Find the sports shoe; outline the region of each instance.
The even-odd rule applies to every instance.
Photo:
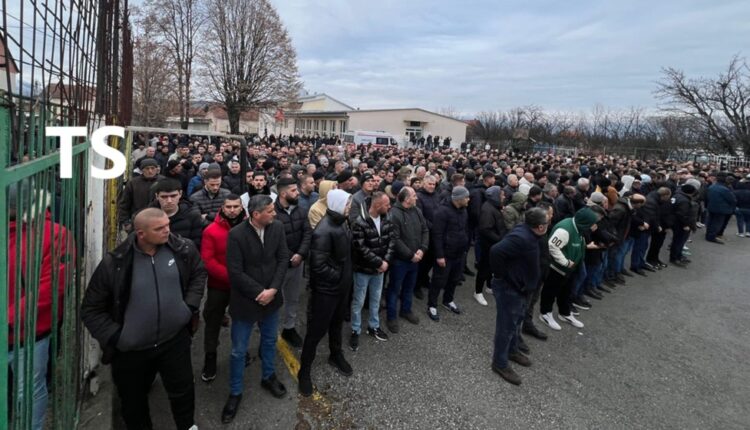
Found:
[[[746,237],[745,233],[737,233],[735,234],[739,237]]]
[[[552,329],[555,330],[561,330],[561,326],[558,324],[553,315],[551,311],[550,313],[540,315],[540,319],[548,326]]]
[[[488,303],[482,293],[475,293],[473,296],[476,301],[481,305],[484,306],[488,306]]]
[[[359,335],[357,332],[353,331],[352,330],[349,341],[349,345],[352,351],[357,351],[359,347]]]
[[[494,295],[493,290],[491,288],[485,287],[484,288],[484,292],[490,295]],[[748,237],[750,237],[749,235]]]
[[[696,224],[697,229],[698,228],[704,228],[705,226],[705,224],[698,222]]]
[[[582,301],[584,300],[579,299],[575,299],[572,304],[573,304],[573,306],[579,309],[586,310],[592,309],[591,308],[590,304],[587,305],[587,304]]]
[[[202,371],[201,376],[202,381],[207,382],[211,382],[216,378],[217,362],[217,353],[206,353],[205,356],[204,366]]]
[[[448,303],[443,303],[443,307],[444,307],[449,310],[455,314],[460,315],[461,311],[457,305],[453,301]]]
[[[427,312],[430,319],[437,322],[438,320],[439,322],[440,318],[435,307],[429,307]]]
[[[493,365],[492,370],[499,375],[506,381],[514,385],[520,385],[522,382],[521,377],[509,366],[503,368],[499,368]]]
[[[580,311],[573,306],[570,309],[571,314],[576,316],[580,315]]]
[[[392,320],[388,320],[386,321],[386,325],[388,329],[391,333],[398,333],[400,328],[398,320],[394,319]]]
[[[563,315],[559,315],[560,318],[565,321],[577,328],[583,328],[584,324],[578,320],[572,315],[566,316]]]
[[[383,341],[387,341],[388,339],[388,335],[379,327],[374,329],[372,328],[368,328],[367,330],[367,334],[372,337],[373,337],[378,340]]]

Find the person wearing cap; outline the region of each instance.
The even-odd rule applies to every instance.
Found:
[[[434,321],[439,321],[439,316],[437,310],[437,303],[441,290],[443,291],[442,303],[445,308],[456,314],[460,314],[461,310],[454,300],[455,290],[462,277],[464,266],[464,259],[470,245],[468,231],[468,217],[467,208],[470,198],[470,193],[465,187],[459,186],[452,189],[450,201],[444,202],[437,212],[430,232],[435,259],[432,282],[429,288],[428,301],[428,316]]]
[[[158,174],[159,166],[155,159],[144,159],[141,164],[141,168],[142,174],[132,178],[128,181],[118,197],[118,220],[121,226],[128,232],[132,229],[132,217],[140,210],[147,207],[154,200],[154,193],[150,190],[154,184],[163,177]]]
[[[393,333],[398,333],[400,328],[396,317],[400,316],[413,324],[418,324],[419,320],[412,310],[413,291],[416,284],[420,260],[424,258],[429,246],[429,228],[426,220],[416,205],[417,195],[413,188],[404,186],[396,195],[396,203],[389,214],[393,227],[393,239],[395,246],[395,253],[391,266],[389,275],[390,279],[386,297],[387,309],[387,316],[386,327]],[[400,299],[400,312],[398,305]]]
[[[313,387],[311,372],[318,344],[323,337],[328,333],[330,354],[328,363],[341,374],[348,377],[354,374],[351,365],[346,361],[342,349],[342,331],[345,311],[349,304],[349,297],[353,281],[352,242],[351,232],[347,224],[348,215],[351,205],[351,195],[342,190],[330,190],[326,197],[327,209],[325,215],[313,231],[310,244],[310,286],[311,292],[308,303],[307,328],[300,360],[300,369],[298,373],[299,393],[306,397],[312,395]]]
[[[290,257],[288,267],[282,285],[282,291],[284,299],[284,309],[282,317],[282,338],[293,347],[298,348],[302,347],[302,339],[296,330],[299,302],[303,284],[304,261],[308,258],[312,230],[309,225],[307,210],[299,206],[299,191],[296,181],[292,178],[281,177],[276,184],[278,193],[275,205],[277,218],[284,226],[286,239]]]
[[[727,184],[727,175],[723,172],[719,172],[716,177],[716,182],[708,188],[707,195],[707,200],[708,220],[706,224],[706,228],[705,239],[710,242],[724,244],[723,234],[731,216],[735,212],[737,205],[737,199],[730,189]]]
[[[197,190],[203,187],[205,176],[208,171],[209,167],[209,163],[203,162],[199,164],[197,174],[191,178],[188,184],[187,195],[189,198]]]
[[[355,221],[357,217],[366,217],[367,212],[369,209],[368,204],[368,200],[372,195],[376,188],[376,179],[371,171],[366,171],[361,175],[362,185],[360,190],[353,194],[351,210],[349,217],[350,225]]]
[[[583,324],[571,313],[570,298],[573,279],[573,275],[583,260],[585,252],[585,242],[583,234],[589,231],[595,231],[599,217],[591,208],[586,207],[576,212],[574,217],[564,219],[554,226],[548,242],[552,261],[549,274],[545,282],[541,293],[540,308],[540,320],[554,330],[562,330],[552,312],[554,303],[557,302],[559,318],[577,328],[583,328]]]
[[[683,249],[689,237],[691,231],[695,231],[697,227],[696,224],[697,203],[693,200],[697,190],[694,185],[686,183],[680,187],[676,194],[671,199],[673,211],[672,238],[670,249],[670,263],[679,267],[684,267],[691,261],[683,255]]]
[[[492,369],[507,381],[515,385],[521,385],[521,378],[509,365],[509,360],[528,368],[531,364],[530,359],[519,350],[520,337],[519,332],[526,313],[528,297],[532,295],[539,285],[540,241],[546,234],[549,222],[547,209],[533,208],[524,213],[525,222],[517,226],[489,249],[489,262],[493,271],[492,289],[496,304],[496,322],[492,363]]]
[[[351,194],[356,186],[357,182],[356,177],[353,176],[349,169],[344,170],[336,176],[336,181],[338,185],[338,189],[345,191]]]

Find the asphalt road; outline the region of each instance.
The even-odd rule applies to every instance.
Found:
[[[196,337],[193,360],[196,378],[197,422],[201,429],[390,429],[498,429],[502,428],[645,429],[737,429],[750,427],[748,403],[750,396],[750,276],[750,238],[737,238],[733,222],[727,231],[728,245],[707,244],[700,234],[690,245],[693,263],[688,269],[671,267],[645,277],[628,278],[628,282],[578,317],[586,326],[580,330],[564,323],[561,333],[544,328],[551,337],[545,343],[527,337],[533,363],[531,368],[515,367],[524,380],[522,386],[511,386],[490,370],[495,314],[494,300],[485,308],[473,301],[473,277],[458,289],[456,302],[465,310],[459,317],[442,310],[439,324],[426,319],[426,303],[415,299],[415,309],[422,320],[417,327],[402,321],[402,330],[383,343],[363,335],[359,352],[345,351],[356,372],[349,379],[336,374],[327,363],[327,341],[323,339],[312,375],[321,395],[307,400],[297,395],[297,386],[283,361],[277,358],[277,374],[287,387],[290,395],[279,401],[260,388],[260,365],[257,355],[258,331],[254,332],[250,350],[255,359],[246,372],[246,392],[239,412],[232,425],[221,425],[220,414],[228,393],[229,332],[223,328],[218,378],[209,385],[199,380],[202,363],[202,338]],[[155,428],[173,428],[167,398],[159,381],[150,395]]]

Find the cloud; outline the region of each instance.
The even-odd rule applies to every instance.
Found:
[[[366,108],[419,106],[431,109],[451,105],[466,113],[533,104],[556,110],[590,109],[596,103],[614,107],[654,106],[653,89],[663,66],[683,68],[690,75],[715,75],[727,65],[730,58],[745,46],[750,34],[745,18],[750,15],[750,3],[742,1],[719,2],[688,0],[617,2],[499,2],[483,1],[455,2],[413,1],[272,0],[291,35],[298,54],[300,72],[308,90],[327,93],[355,106]]]

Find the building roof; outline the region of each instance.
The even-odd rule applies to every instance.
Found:
[[[327,98],[351,110],[355,110],[353,107],[334,98],[330,96],[325,93],[317,93],[309,95],[300,97],[297,100],[297,102],[313,101],[316,100]]]
[[[428,114],[437,116],[457,122],[458,122],[466,126],[469,125],[465,121],[456,119],[448,116],[433,112],[420,108],[394,108],[392,109],[372,109],[352,110],[351,113],[370,112],[376,112],[399,111],[408,111],[415,110],[423,112]]]
[[[77,92],[81,91],[88,100],[92,100],[96,98],[96,87],[91,86],[67,85],[61,82],[58,82],[53,84],[49,84],[44,92],[46,93],[50,99],[57,99],[61,100],[73,97]]]
[[[290,117],[319,117],[324,116],[328,117],[332,116],[341,117],[346,117],[350,111],[348,110],[342,110],[338,111],[285,111],[284,114]]]

